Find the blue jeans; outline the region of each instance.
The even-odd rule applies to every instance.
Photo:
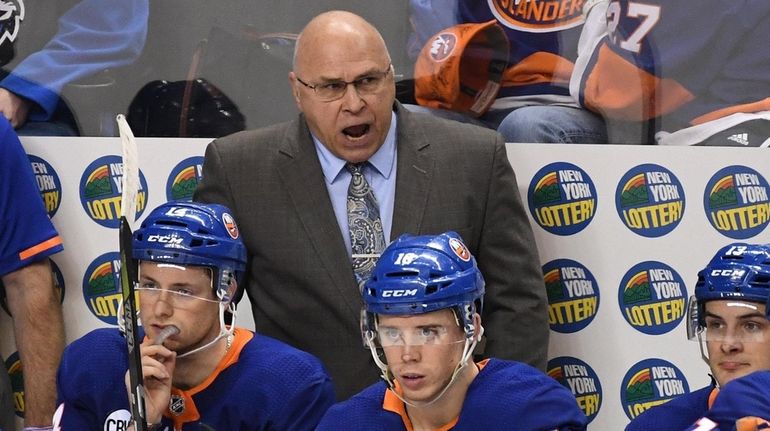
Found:
[[[607,133],[603,118],[584,109],[560,106],[528,106],[515,109],[489,111],[477,119],[458,112],[431,108],[415,105],[405,105],[410,111],[429,113],[440,117],[490,128],[495,129],[503,135],[506,142],[525,143],[572,143],[595,144],[607,143]]]

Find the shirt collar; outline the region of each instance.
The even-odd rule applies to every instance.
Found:
[[[392,173],[396,158],[396,127],[397,117],[394,111],[392,112],[391,123],[383,145],[372,155],[368,161],[377,173],[386,179],[389,179]],[[325,179],[330,184],[336,181],[345,166],[347,162],[335,155],[311,132],[311,136],[314,143]]]

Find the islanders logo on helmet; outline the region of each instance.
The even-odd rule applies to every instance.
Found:
[[[494,15],[503,25],[516,30],[537,33],[552,32],[576,27],[584,23],[582,11],[585,0],[488,0],[489,8]]]
[[[728,237],[736,239],[746,239],[757,235],[764,230],[770,220],[770,200],[768,196],[768,190],[770,186],[763,176],[751,168],[744,166],[734,165],[723,168],[713,175],[707,184],[704,191],[704,206],[707,218],[713,227],[722,234]]]
[[[623,224],[637,234],[647,237],[658,237],[667,234],[676,228],[683,217],[685,206],[685,200],[684,189],[676,176],[666,168],[655,164],[642,164],[631,169],[623,176],[617,186],[615,200],[617,211]]]
[[[628,323],[635,329],[643,333],[651,335],[657,335],[669,332],[681,322],[686,313],[687,292],[685,283],[680,275],[671,267],[663,263],[655,261],[646,261],[637,264],[627,271],[621,281],[618,291],[618,301],[621,313]]]
[[[49,217],[53,217],[57,211],[61,203],[62,195],[62,188],[59,176],[50,163],[39,157],[32,155],[28,155],[32,170],[39,188],[43,202]]]
[[[181,200],[188,201],[192,200],[193,193],[197,185],[201,180],[202,176],[202,167],[204,159],[202,156],[194,156],[185,159],[178,163],[171,171],[168,177],[166,187],[166,197],[168,201],[177,201]]]
[[[7,43],[12,43],[16,40],[20,26],[21,21],[23,21],[25,17],[25,8],[23,0],[7,0],[3,1],[0,1],[0,45]]]
[[[542,267],[549,305],[549,324],[552,330],[562,333],[572,333],[583,329],[593,320],[597,313],[599,304],[599,288],[595,278],[585,266],[578,262],[568,259],[557,259],[547,263]]]
[[[556,162],[541,168],[534,176],[530,183],[528,191],[528,203],[529,209],[536,223],[548,232],[559,235],[571,235],[581,231],[590,223],[595,214],[598,197],[594,183],[588,174],[578,166],[564,162]]]
[[[123,168],[122,157],[113,155],[108,155],[96,159],[86,168],[81,177],[80,184],[80,197],[83,208],[89,217],[100,225],[111,228],[118,228],[120,219]],[[136,200],[136,219],[140,218],[146,207],[148,196],[147,185],[143,172],[139,171],[139,189]]]
[[[235,221],[233,217],[228,213],[222,213],[222,221],[228,233],[232,239],[237,239],[239,236],[239,231]]]
[[[14,352],[5,360],[5,369],[7,370],[10,380],[13,393],[14,406],[15,414],[22,418],[24,417],[25,407],[23,377],[23,367],[18,352]],[[4,372],[1,369],[0,372]]]
[[[457,238],[453,237],[449,239],[449,246],[455,254],[462,260],[466,262],[470,260],[471,256],[470,252],[462,241]]]
[[[443,30],[433,36],[422,49],[416,61],[414,70],[415,84],[415,99],[421,105],[430,107],[457,111],[473,116],[480,116],[488,110],[496,98],[509,56],[508,40],[503,30],[494,20],[482,23],[464,23]]]
[[[621,401],[625,412],[629,419],[633,419],[648,409],[667,402],[674,398],[690,392],[689,385],[683,373],[673,364],[665,360],[657,358],[649,358],[641,361],[633,365],[626,373],[621,384]]]
[[[548,361],[547,370],[548,375],[570,390],[575,397],[579,406],[588,419],[589,424],[596,417],[600,409],[603,398],[601,383],[595,371],[586,363],[577,358],[564,356],[554,358]]]
[[[90,263],[85,272],[82,283],[83,297],[86,305],[93,315],[103,322],[113,325],[117,325],[118,310],[122,297],[120,286],[120,256],[118,252],[108,252],[97,257]]]

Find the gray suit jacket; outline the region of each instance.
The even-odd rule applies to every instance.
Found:
[[[215,141],[207,147],[202,180],[195,194],[195,200],[225,204],[232,209],[250,256],[245,286],[252,304],[257,331],[279,339],[318,356],[330,372],[340,399],[345,399],[376,380],[377,370],[361,341],[359,319],[362,303],[342,236],[330,202],[317,154],[303,116],[294,121],[257,130],[241,132]],[[397,177],[391,240],[403,233],[435,234],[450,230],[458,232],[476,258],[487,283],[482,322],[487,332],[485,356],[517,360],[545,368],[548,341],[547,302],[535,241],[519,196],[516,180],[506,154],[502,136],[490,130],[410,112],[397,103]]]

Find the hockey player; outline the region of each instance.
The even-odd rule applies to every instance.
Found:
[[[711,369],[712,383],[704,388],[679,397],[642,413],[626,427],[626,431],[680,431],[696,424],[694,429],[701,431],[716,429],[716,421],[723,423],[731,417],[733,422],[745,416],[756,416],[763,413],[750,405],[730,401],[753,389],[754,397],[766,400],[756,406],[770,406],[770,389],[763,384],[757,384],[757,378],[770,383],[767,370],[770,370],[770,324],[767,307],[770,296],[770,245],[755,245],[734,243],[719,250],[706,267],[699,273],[694,295],[689,300],[687,320],[689,339],[700,341],[701,355]],[[733,429],[734,423],[720,429],[724,431]],[[725,394],[720,391],[723,386]]]
[[[141,345],[147,417],[152,430],[312,430],[334,399],[333,389],[325,370],[315,357],[272,339],[238,327],[225,325],[225,310],[230,312],[235,323],[235,305],[231,301],[245,267],[246,253],[234,221],[226,207],[212,204],[170,202],[156,208],[133,235],[133,257],[139,261],[139,307],[146,337]],[[130,419],[127,385],[128,354],[125,341],[116,329],[97,329],[72,343],[65,351],[58,376],[60,402],[54,423],[63,430],[127,430]]]
[[[456,233],[450,232],[435,236],[402,236],[385,249],[363,291],[362,335],[385,381],[373,385],[348,400],[333,406],[319,424],[318,430],[483,430],[514,429],[519,431],[538,430],[585,430],[587,420],[569,391],[536,369],[524,364],[491,358],[475,364],[469,359],[483,332],[480,315],[484,291],[484,281],[473,257]]]

